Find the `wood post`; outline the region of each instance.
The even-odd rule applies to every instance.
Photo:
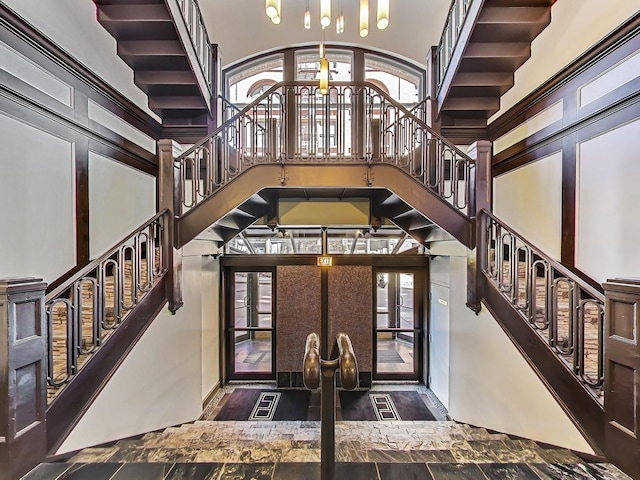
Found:
[[[603,285],[605,292],[605,317],[603,337],[604,341],[605,447],[606,458],[635,479],[640,479],[640,423],[638,419],[640,406],[640,279],[618,279],[610,280]]]
[[[42,279],[28,278],[0,279],[0,480],[19,478],[46,458],[47,354],[48,329],[45,319],[45,296],[46,284]]]
[[[175,240],[177,233],[177,226],[176,221],[181,212],[181,186],[179,182],[179,174],[174,164],[174,160],[182,151],[181,146],[173,140],[164,139],[158,141],[159,176],[158,185],[159,210],[169,209],[168,222],[165,226],[163,242],[164,250],[164,262],[168,269],[166,283],[166,297],[168,301],[170,310],[173,314],[183,305],[182,294],[182,251],[174,248]]]
[[[467,257],[467,306],[477,314],[480,312],[483,295],[482,287],[483,283],[482,278],[487,247],[485,236],[485,220],[481,213],[483,209],[491,212],[492,198],[492,177],[491,173],[492,153],[492,145],[490,141],[483,140],[475,142],[468,149],[468,154],[475,162],[475,172],[471,173],[469,180],[469,216],[475,218],[475,251],[469,249]],[[457,172],[452,172],[452,180],[457,179]]]

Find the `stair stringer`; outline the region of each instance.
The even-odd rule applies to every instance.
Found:
[[[246,170],[178,219],[176,223],[176,248],[180,248],[200,233],[257,192],[265,188],[291,187],[318,188],[386,188],[400,197],[411,206],[445,230],[470,249],[475,245],[475,222],[465,216],[451,205],[407,174],[401,169],[392,165],[382,164],[350,164],[344,165],[308,164],[302,165],[258,164]]]

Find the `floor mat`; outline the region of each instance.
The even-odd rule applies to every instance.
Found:
[[[303,390],[271,390],[249,389],[236,389],[223,399],[224,403],[214,420],[223,421],[227,420],[242,421],[252,420],[271,421],[284,421],[307,420],[311,392]]]
[[[418,393],[413,391],[365,392],[339,391],[342,419],[349,421],[403,420],[408,421],[420,420],[424,421],[435,420],[435,416],[430,411]]]

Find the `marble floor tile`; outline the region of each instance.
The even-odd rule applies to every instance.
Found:
[[[274,468],[274,464],[248,464],[228,463],[224,465],[220,478],[226,480],[271,480],[273,475]]]
[[[175,465],[171,463],[129,463],[123,465],[111,479],[112,480],[164,480]]]
[[[193,463],[191,464],[177,464],[171,470],[165,480],[217,480],[220,476],[223,466],[221,463]]]
[[[81,451],[70,459],[68,463],[99,463],[108,461],[112,455],[118,451],[120,447],[114,446],[106,448],[93,448],[85,449]]]
[[[498,461],[496,456],[492,452],[488,451],[484,452],[480,452],[470,449],[469,450],[463,449],[453,449],[451,453],[455,461],[461,463],[494,463]]]
[[[602,479],[611,480],[630,480],[632,479],[612,464],[601,464],[595,463],[593,464],[582,464],[581,466],[589,473],[598,480]]]
[[[508,463],[490,463],[477,465],[489,480],[541,480],[534,472],[528,465],[524,464]]]
[[[568,450],[564,449],[546,448],[539,448],[535,450],[536,454],[540,456],[545,463],[568,463],[566,464],[582,463],[582,460]]]
[[[500,463],[542,463],[543,460],[535,451],[526,449],[518,450],[514,450],[505,448],[500,450],[493,450],[492,453]]]
[[[51,464],[41,464],[37,466],[23,477],[22,480],[48,480],[57,478],[64,473],[64,472],[72,467],[72,465],[67,463],[61,464],[49,463]]]
[[[412,458],[414,462],[435,463],[455,462],[455,458],[450,450],[415,450],[410,452]]]
[[[303,449],[298,449],[284,450],[282,453],[281,462],[320,462],[321,456],[319,448],[307,448]]]
[[[295,463],[280,463],[276,464],[273,477],[273,480],[295,480],[299,479],[312,480],[320,480],[321,476],[321,468],[320,463],[316,462],[297,462]]]
[[[336,480],[379,480],[376,465],[373,463],[336,463]]]
[[[543,463],[541,464],[529,464],[530,468],[543,480],[553,480],[557,479],[576,480],[593,480],[593,477],[586,472],[581,466],[574,464],[551,464]]]
[[[377,463],[378,472],[381,480],[432,480],[433,478],[425,463]]]
[[[460,464],[462,463],[433,463],[429,464],[426,464],[434,480],[487,480],[485,476],[477,465],[472,463]]]
[[[374,449],[368,451],[368,457],[370,462],[383,463],[387,462],[400,463],[410,463],[414,461],[412,454],[412,452],[395,450]]]
[[[75,464],[58,477],[58,480],[109,480],[122,466],[122,464],[114,463],[98,463],[94,464]]]

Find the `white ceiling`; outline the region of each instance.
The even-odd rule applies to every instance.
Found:
[[[319,0],[309,0],[312,19],[312,29],[304,30],[303,22],[306,0],[282,0],[281,25],[274,25],[266,15],[264,0],[198,0],[212,43],[219,43],[222,53],[222,62],[225,67],[260,53],[280,48],[318,43],[322,36],[319,21]],[[332,0],[332,24],[326,31],[326,41],[330,44],[345,44],[387,52],[424,66],[428,49],[438,43],[451,0],[390,0],[390,26],[381,32],[375,26],[377,0],[370,0],[370,33],[364,40],[358,34],[359,0],[342,0],[345,19],[345,32],[338,36],[335,31],[335,21],[339,7],[339,0]]]

